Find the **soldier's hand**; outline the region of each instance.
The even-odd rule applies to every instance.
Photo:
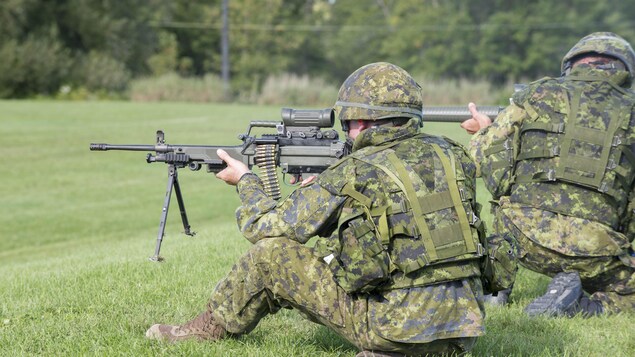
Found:
[[[230,185],[236,185],[242,176],[247,173],[251,172],[247,166],[244,163],[229,156],[227,152],[221,149],[218,149],[217,152],[218,157],[226,163],[227,167],[218,173],[217,172],[216,177],[224,181]]]
[[[472,116],[473,117],[461,123],[461,127],[466,130],[469,134],[473,134],[482,129],[487,127],[491,125],[492,123],[491,119],[486,115],[478,111],[476,105],[471,102],[468,104],[468,108]]]
[[[300,187],[304,187],[306,186],[317,179],[317,177],[316,175],[312,175],[305,179],[302,178],[302,176],[299,176],[299,178],[297,180],[295,176],[292,176],[289,181],[290,181],[290,184],[295,184],[298,180],[302,180],[300,184]]]

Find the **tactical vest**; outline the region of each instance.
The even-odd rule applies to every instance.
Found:
[[[632,150],[633,130],[630,126],[631,116],[635,99],[634,95],[608,80],[597,77],[566,76],[555,80],[546,80],[538,86],[518,104],[523,107],[529,117],[523,121],[516,136],[518,152],[515,158],[510,200],[546,210],[593,220],[618,228],[635,176],[635,155]]]
[[[343,172],[358,175],[354,180],[358,184],[347,183],[338,185],[334,188],[339,195],[344,195],[366,207],[372,221],[371,227],[359,231],[360,236],[374,230],[374,236],[389,259],[384,261],[376,250],[367,250],[367,254],[353,254],[359,259],[374,260],[378,262],[387,261],[387,279],[376,288],[381,290],[426,285],[480,275],[480,259],[485,253],[480,239],[482,225],[474,210],[475,204],[473,181],[468,188],[462,163],[457,161],[448,143],[435,137],[421,134],[406,140],[394,142],[384,145],[365,148],[355,152],[330,168],[345,166]],[[350,269],[342,264],[356,259],[349,256],[342,257],[341,237],[328,240],[329,248],[319,247],[325,257],[329,251],[332,255],[328,265],[334,266],[335,278],[344,276],[348,281],[343,284],[349,286],[364,269]],[[365,190],[363,175],[371,174],[375,181]],[[358,241],[367,239],[368,234]]]

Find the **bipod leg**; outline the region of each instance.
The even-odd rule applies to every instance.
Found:
[[[161,217],[157,237],[157,239],[154,256],[149,259],[152,261],[159,262],[164,259],[159,255],[165,228],[171,197],[172,191],[177,175],[177,169],[174,165],[170,164],[168,168],[168,180],[164,202],[162,209]]]
[[[191,232],[186,210],[184,205],[184,201],[182,196],[177,174],[175,169],[173,182],[177,200],[179,207],[185,235],[193,236],[197,233],[192,231]]]

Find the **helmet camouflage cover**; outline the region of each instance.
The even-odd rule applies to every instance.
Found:
[[[611,32],[596,32],[582,38],[578,43],[574,45],[564,57],[562,61],[561,70],[563,75],[570,69],[574,58],[586,54],[590,54],[594,53],[613,57],[620,60],[625,66],[629,74],[629,83],[633,79],[635,68],[635,52],[629,43],[621,37]]]
[[[393,64],[384,62],[379,62],[366,65],[358,69],[347,78],[340,88],[337,101],[334,107],[340,121],[353,120],[374,120],[404,117],[417,117],[421,120],[422,114],[422,99],[421,88],[411,76],[403,69]]]

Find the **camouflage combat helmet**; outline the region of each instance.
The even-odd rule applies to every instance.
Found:
[[[635,74],[635,52],[629,43],[621,37],[611,32],[596,32],[582,38],[577,44],[572,47],[562,60],[561,70],[563,75],[567,73],[570,69],[574,58],[584,54],[595,53],[612,57],[620,60],[625,66],[630,75],[628,82],[631,83]]]
[[[334,107],[339,119],[343,123],[349,120],[375,120],[393,118],[401,118],[422,117],[422,99],[421,88],[411,76],[403,69],[391,63],[379,62],[366,65],[358,69],[347,78],[340,88],[337,101]]]

